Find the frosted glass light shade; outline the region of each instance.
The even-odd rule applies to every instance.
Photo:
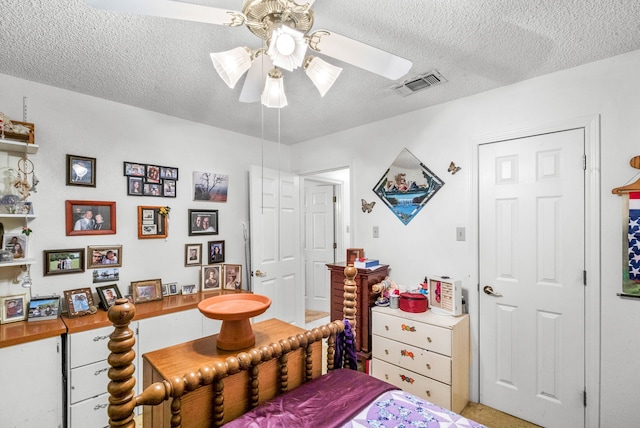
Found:
[[[302,65],[307,48],[307,44],[304,38],[304,34],[287,26],[283,25],[272,30],[271,37],[267,53],[272,60],[275,66],[291,71]]]
[[[251,53],[249,49],[245,47],[238,47],[228,51],[210,54],[214,66],[217,72],[224,82],[231,88],[233,88],[242,75],[251,67]]]
[[[264,90],[261,97],[262,104],[270,108],[281,108],[287,106],[287,101],[284,89],[282,73],[276,69],[272,69],[266,78]]]
[[[335,66],[317,57],[308,57],[305,63],[305,71],[307,75],[314,84],[320,93],[321,96],[323,97],[335,82],[343,69],[340,67]]]

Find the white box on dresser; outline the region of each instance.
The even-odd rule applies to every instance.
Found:
[[[372,376],[388,382],[404,390],[438,405],[459,413],[467,404],[469,396],[470,342],[468,315],[455,316],[438,315],[429,310],[422,313],[411,313],[385,307],[373,307],[372,312],[372,353],[371,372]]]

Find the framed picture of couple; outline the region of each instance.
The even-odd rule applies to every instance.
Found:
[[[67,200],[65,201],[66,223],[66,236],[87,235],[93,235],[116,234],[116,202]]]
[[[188,209],[188,218],[189,222],[188,226],[189,236],[200,235],[216,235],[219,233],[218,224],[218,210],[200,210]]]

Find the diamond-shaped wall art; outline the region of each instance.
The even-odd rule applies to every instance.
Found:
[[[406,225],[408,224],[445,183],[431,171],[410,152],[405,147],[386,171],[373,190],[397,217]]]

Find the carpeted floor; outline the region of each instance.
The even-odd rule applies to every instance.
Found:
[[[469,402],[466,407],[462,410],[461,415],[480,423],[490,428],[540,428],[539,426],[528,422],[479,403]]]
[[[325,317],[329,316],[329,312],[325,312],[312,310],[305,310],[305,323],[309,323]]]

